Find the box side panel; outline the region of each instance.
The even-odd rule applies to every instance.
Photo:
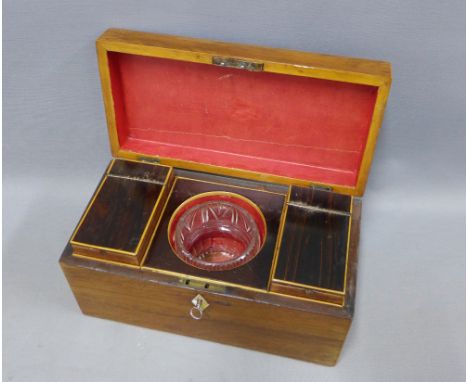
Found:
[[[73,265],[62,259],[61,266],[83,313],[93,316],[218,342],[252,349],[326,365],[334,365],[338,358],[351,322],[349,318],[338,317],[292,309],[246,299],[240,299],[213,293],[201,293],[210,305],[205,311],[201,320],[196,321],[190,317],[189,312],[192,307],[191,301],[200,292],[188,288],[171,286],[148,281],[142,278],[109,272]]]

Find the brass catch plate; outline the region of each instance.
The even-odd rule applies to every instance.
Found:
[[[219,66],[246,70],[251,71],[263,71],[264,67],[264,63],[252,62],[234,58],[231,58],[215,56],[212,59],[212,64]]]
[[[219,292],[223,293],[226,291],[226,287],[220,284],[212,283],[208,281],[190,279],[186,278],[181,278],[180,280],[179,278],[179,283],[195,289],[201,289],[208,290],[214,292]]]

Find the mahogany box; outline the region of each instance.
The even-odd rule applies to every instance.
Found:
[[[353,319],[361,209],[361,203],[391,82],[391,66],[384,62],[112,29],[97,38],[97,51],[110,143],[113,157],[61,257],[60,264],[83,314],[205,339],[327,365],[335,365]],[[197,236],[193,233],[228,220],[233,227]],[[249,239],[235,241],[230,235],[236,230]]]

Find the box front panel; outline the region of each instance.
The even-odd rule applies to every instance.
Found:
[[[350,325],[350,319],[286,308],[276,305],[262,303],[179,287],[165,285],[139,278],[135,270],[128,269],[128,275],[118,274],[72,265],[66,258],[62,260],[62,268],[65,274],[83,313],[94,316],[190,336],[271,353],[327,365],[335,365]],[[203,312],[200,320],[191,318],[190,311],[193,307],[192,301],[198,294],[202,295],[209,305]]]

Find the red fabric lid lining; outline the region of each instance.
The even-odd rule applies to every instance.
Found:
[[[186,160],[307,180],[315,182],[355,187],[370,126],[378,87],[264,72],[252,72],[203,64],[111,52],[108,54],[118,137],[121,149],[142,154]]]

